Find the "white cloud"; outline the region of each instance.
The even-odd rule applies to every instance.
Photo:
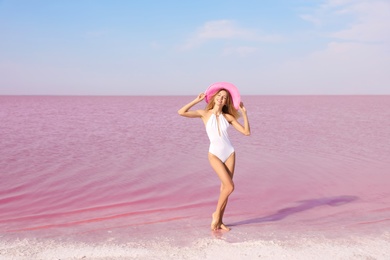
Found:
[[[208,39],[226,39],[240,37],[250,37],[254,34],[248,30],[243,29],[236,26],[234,22],[227,20],[220,20],[218,21],[214,21],[206,22],[203,27],[199,30],[196,37],[207,40]]]
[[[218,20],[216,21],[209,21],[205,23],[193,33],[191,37],[188,38],[185,44],[181,46],[181,50],[188,50],[193,49],[202,45],[210,41],[217,40],[236,40],[240,41],[265,42],[275,42],[280,41],[283,39],[278,35],[259,34],[259,33],[253,30],[240,27],[233,21],[227,20]]]
[[[239,47],[228,47],[224,49],[222,55],[224,56],[235,55],[241,57],[246,57],[257,52],[259,48],[247,46],[241,46]]]
[[[390,42],[390,2],[386,1],[360,1],[340,8],[339,12],[351,14],[355,16],[355,22],[353,23],[347,28],[333,33],[332,36],[339,39],[344,40],[371,42]]]
[[[390,94],[390,76],[388,72],[390,65],[390,2],[377,0],[368,1],[346,0],[328,0],[311,13],[300,17],[316,24],[326,25],[333,17],[336,21],[339,28],[335,29],[335,23],[330,27],[323,26],[322,30],[334,28],[326,33],[329,41],[325,48],[297,59],[286,61],[271,69],[265,80],[270,85],[278,86],[287,93],[340,94]],[[343,16],[348,16],[347,23]]]
[[[322,24],[322,20],[315,16],[316,15],[303,14],[299,16],[301,17],[300,18],[304,20],[312,23],[318,26]]]
[[[237,27],[234,22],[227,20],[219,20],[217,21],[211,21],[207,22],[194,33],[187,41],[182,47],[182,49],[187,50],[192,49],[201,45],[208,41],[218,39],[226,39],[243,38],[241,37],[247,38],[253,36],[253,32]]]
[[[326,0],[324,4],[323,3],[322,8],[337,7],[344,5],[356,3],[363,2],[366,0]]]
[[[336,31],[333,30],[327,35],[339,40],[367,42],[388,42],[390,39],[390,1],[378,0],[326,0],[319,6],[310,13],[299,15],[304,20],[319,26],[333,25],[344,26]],[[345,19],[349,19],[348,23]]]

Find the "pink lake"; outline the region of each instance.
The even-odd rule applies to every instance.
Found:
[[[96,243],[133,243],[133,249],[152,243],[163,243],[162,251],[168,246],[194,247],[194,241],[205,239],[222,241],[233,244],[255,241],[312,241],[319,239],[383,238],[384,243],[389,243],[390,210],[390,96],[246,96],[242,98],[248,110],[252,135],[246,138],[231,128],[229,133],[237,155],[235,179],[236,189],[230,198],[224,221],[233,228],[230,232],[210,232],[209,227],[218,196],[220,182],[207,161],[208,141],[202,120],[179,117],[176,110],[194,98],[186,96],[132,97],[0,96],[0,243],[5,249],[0,254],[6,256],[12,253],[10,245],[24,247],[26,242],[37,246],[49,240],[55,246],[64,243],[81,243],[88,245]]]

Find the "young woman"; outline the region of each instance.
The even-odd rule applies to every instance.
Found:
[[[194,100],[184,106],[178,111],[179,115],[191,118],[201,118],[205,125],[208,136],[210,140],[210,146],[208,156],[209,161],[212,167],[217,174],[221,182],[220,194],[215,212],[212,215],[211,229],[214,231],[220,229],[228,231],[230,230],[223,222],[223,216],[228,200],[229,195],[233,192],[234,188],[233,177],[235,165],[235,151],[228,138],[227,129],[230,124],[237,130],[246,136],[250,135],[250,128],[246,109],[240,99],[237,89],[232,85],[226,85],[222,84],[214,87],[213,91],[206,91],[206,94],[202,93],[197,96]],[[204,110],[189,110],[195,105],[205,99],[208,104]],[[235,103],[240,110],[244,120],[244,126],[237,121],[239,114],[233,103]],[[233,99],[230,92],[234,93]],[[224,86],[230,87],[225,90]]]

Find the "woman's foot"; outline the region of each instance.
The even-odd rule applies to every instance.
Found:
[[[211,230],[214,231],[221,229],[225,231],[230,231],[231,229],[224,224],[217,215],[215,211],[212,215]]]
[[[222,223],[220,226],[221,229],[226,231],[230,231],[231,229],[224,224]]]
[[[212,215],[211,229],[212,231],[216,231],[216,230],[220,229],[220,225],[221,227],[218,216],[217,216],[215,211]]]

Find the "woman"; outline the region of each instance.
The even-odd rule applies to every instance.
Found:
[[[217,174],[221,182],[220,194],[217,205],[216,210],[212,215],[211,229],[214,231],[220,229],[228,231],[231,229],[223,224],[223,216],[228,200],[229,195],[233,192],[234,188],[233,177],[235,165],[235,151],[228,138],[227,129],[230,124],[237,130],[246,136],[250,135],[250,128],[246,109],[240,99],[237,89],[229,83],[218,84],[214,86],[213,91],[206,91],[206,94],[202,93],[198,95],[195,99],[181,108],[178,112],[181,116],[193,118],[201,118],[205,125],[208,136],[210,140],[210,146],[208,156],[209,161],[212,167]],[[204,110],[189,110],[195,105],[205,99],[208,104]],[[240,110],[244,120],[244,126],[237,121],[239,114],[236,108]],[[234,94],[234,101],[231,94]]]

